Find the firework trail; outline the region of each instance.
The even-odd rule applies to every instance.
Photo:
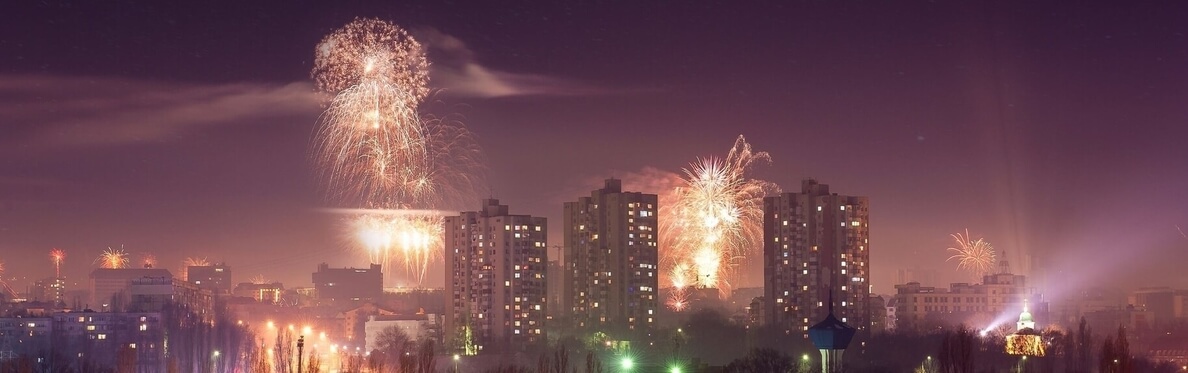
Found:
[[[3,261],[0,261],[0,289],[4,290],[7,294],[14,298],[16,297],[16,293],[8,284],[3,278],[5,269]]]
[[[967,229],[964,233],[951,234],[957,245],[946,250],[955,253],[945,261],[957,260],[958,264],[958,270],[967,270],[975,277],[989,273],[995,262],[996,256],[994,249],[989,243],[980,238],[976,240],[971,240]]]
[[[468,130],[452,117],[440,118],[423,118],[417,109],[429,93],[428,60],[423,46],[404,30],[394,24],[374,19],[357,19],[325,37],[317,46],[312,76],[319,89],[333,96],[326,111],[319,120],[319,128],[312,145],[312,155],[329,198],[336,204],[383,210],[432,209],[450,205],[460,207],[484,192],[481,151]],[[386,266],[394,262],[400,262],[418,282],[423,281],[428,264],[442,247],[440,217],[397,217],[362,214],[348,219],[354,244],[366,250],[374,263]]]
[[[109,247],[101,255],[96,261],[100,266],[100,268],[117,269],[127,268],[129,262],[128,255],[122,248],[118,249],[113,249]]]
[[[56,278],[61,278],[60,271],[60,267],[66,256],[65,252],[62,250],[56,248],[51,251],[49,255],[55,267]]]
[[[1182,229],[1177,225],[1175,225],[1175,227],[1182,237],[1188,240],[1188,235],[1186,235]]]
[[[762,197],[779,191],[779,187],[770,182],[746,178],[746,174],[756,162],[771,162],[767,152],[754,152],[743,136],[739,137],[725,159],[712,158],[700,159],[685,170],[684,183],[666,197],[667,203],[661,202],[660,223],[663,250],[661,268],[668,268],[667,277],[674,288],[674,297],[682,294],[685,287],[717,288],[721,297],[727,297],[732,289],[737,260],[757,248],[762,236]],[[670,298],[670,306],[683,301]]]
[[[253,284],[260,285],[266,284],[270,282],[269,280],[265,278],[262,274],[259,274],[249,279],[249,282]]]

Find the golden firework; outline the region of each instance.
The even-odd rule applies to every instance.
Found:
[[[743,136],[739,137],[725,159],[714,158],[700,159],[685,170],[684,184],[673,191],[661,205],[662,260],[667,269],[667,279],[678,291],[687,286],[718,289],[720,296],[725,297],[731,292],[738,260],[759,246],[762,234],[763,197],[780,189],[770,182],[748,178],[746,174],[756,162],[771,162],[767,152],[754,152]],[[683,300],[669,300],[670,307]]]
[[[128,253],[124,251],[122,247],[119,249],[115,249],[108,247],[97,260],[101,268],[116,269],[126,268],[129,262]]]
[[[967,228],[963,234],[959,232],[951,235],[958,246],[948,248],[947,250],[955,253],[945,261],[957,260],[958,264],[957,266],[958,270],[968,270],[975,277],[989,273],[995,262],[996,256],[995,251],[991,245],[986,241],[980,238],[972,241]]]
[[[157,259],[154,254],[148,253],[142,253],[140,257],[140,261],[141,267],[146,268],[152,268],[156,267],[157,263]]]
[[[356,218],[352,225],[352,230],[367,252],[372,262],[387,267],[398,263],[415,279],[418,284],[423,283],[429,265],[440,253],[442,249],[443,220],[440,216],[399,214],[397,215],[363,215]]]
[[[320,121],[312,153],[330,200],[337,204],[387,211],[457,207],[470,202],[484,190],[481,169],[481,151],[466,128],[452,118],[425,118],[417,110],[429,92],[428,62],[423,46],[404,30],[394,24],[374,19],[357,19],[325,37],[318,46],[312,76],[320,89],[334,96]],[[350,236],[354,245],[364,248],[373,262],[386,266],[400,262],[418,282],[423,281],[427,267],[441,247],[441,218],[437,216],[379,215],[366,214],[348,219]]]
[[[61,278],[60,271],[60,266],[64,260],[66,256],[65,251],[56,248],[51,251],[49,255],[55,267],[56,278]]]

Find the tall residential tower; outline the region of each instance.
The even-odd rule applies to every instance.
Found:
[[[620,332],[631,333],[649,331],[655,324],[655,315],[658,310],[658,269],[657,218],[658,202],[657,195],[622,191],[621,180],[609,178],[602,189],[593,191],[589,197],[580,197],[577,201],[564,203],[564,240],[565,260],[563,302],[564,314],[570,318],[572,326],[580,328],[596,328],[603,331],[621,328]]]
[[[764,198],[764,246],[765,316],[767,324],[781,327],[788,331],[806,333],[811,324],[826,317],[827,303],[833,300],[835,316],[862,332],[870,329],[869,225],[868,198],[830,194],[828,185],[809,179],[803,181],[801,193],[786,193]]]
[[[546,341],[544,325],[547,313],[546,268],[548,263],[546,241],[547,224],[545,218],[525,215],[510,215],[507,205],[500,205],[497,199],[484,200],[481,211],[466,212],[445,218],[444,239],[447,268],[446,279],[447,308],[444,323],[445,337],[464,353],[497,352],[522,348],[527,345]]]

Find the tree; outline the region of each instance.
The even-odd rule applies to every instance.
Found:
[[[396,326],[390,326],[380,331],[376,338],[376,347],[383,355],[387,357],[390,364],[400,366],[402,361],[414,346],[412,339],[403,330]]]
[[[744,358],[734,360],[724,368],[724,372],[739,373],[758,373],[771,372],[775,373],[782,372],[795,372],[796,366],[793,361],[793,359],[786,354],[769,348],[752,349]]]
[[[941,348],[938,354],[938,367],[940,372],[945,373],[974,373],[974,345],[977,341],[973,331],[965,325],[961,325],[955,332],[946,332],[942,338]]]
[[[1077,342],[1078,362],[1074,370],[1076,372],[1087,372],[1090,368],[1092,363],[1094,346],[1092,340],[1092,329],[1087,323],[1086,319],[1083,316],[1080,320],[1077,333]]]
[[[1099,361],[1099,373],[1120,373],[1117,369],[1117,362],[1114,358],[1115,354],[1115,349],[1112,337],[1107,337],[1103,343]]]
[[[1115,359],[1117,360],[1117,372],[1124,373],[1129,373],[1133,372],[1133,360],[1130,353],[1128,340],[1126,331],[1123,326],[1119,326],[1115,339],[1114,348]]]
[[[592,351],[587,353],[586,360],[586,369],[585,373],[602,373],[603,369],[602,368],[601,362],[596,359]]]
[[[553,366],[552,373],[567,373],[569,370],[569,353],[566,345],[562,343],[559,343],[556,349],[552,360]]]
[[[316,350],[311,350],[307,364],[304,372],[309,373],[321,373],[321,364],[319,356],[316,352]]]
[[[434,354],[435,344],[433,340],[428,339],[424,339],[421,344],[418,355],[418,371],[421,373],[436,373],[436,368]]]

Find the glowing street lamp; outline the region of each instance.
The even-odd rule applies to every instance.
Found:
[[[459,368],[458,367],[460,360],[460,355],[456,353],[452,355],[452,359],[454,363],[454,371],[455,373],[459,372]]]
[[[670,373],[682,373],[681,367],[673,365],[675,366],[670,367],[669,372]]]
[[[633,360],[629,357],[624,357],[620,362],[621,368],[625,371],[629,371],[633,368],[634,364]]]

